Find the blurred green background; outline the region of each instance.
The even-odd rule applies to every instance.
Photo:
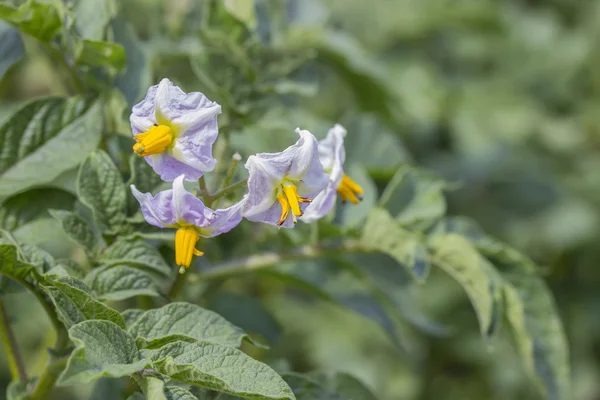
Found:
[[[125,72],[112,78],[130,104],[138,102],[148,86],[167,76],[187,91],[200,90],[223,105],[223,125],[231,115],[232,146],[243,154],[282,149],[294,140],[293,129],[298,125],[321,138],[336,121],[348,128],[348,166],[371,193],[360,207],[367,209],[401,164],[426,167],[450,182],[447,193],[448,214],[474,218],[485,231],[513,245],[535,260],[555,296],[570,343],[574,400],[600,399],[600,299],[599,244],[600,192],[600,2],[596,0],[257,0],[255,19],[240,15],[258,31],[258,44],[248,42],[241,55],[215,37],[200,35],[203,1],[122,0],[106,35],[125,46],[127,61]],[[285,359],[295,371],[344,370],[362,380],[381,400],[427,400],[534,399],[538,397],[505,333],[488,341],[481,338],[473,311],[464,292],[451,278],[434,268],[426,284],[409,288],[423,323],[397,324],[399,346],[375,323],[331,303],[292,289],[268,274],[245,275],[221,283],[220,291],[207,301],[217,312],[274,343],[268,357],[273,364]],[[62,73],[33,40],[24,37],[26,56],[12,67],[0,83],[0,119],[4,120],[20,103],[38,96],[70,93]],[[46,322],[41,311],[16,294],[13,313],[28,315],[16,325],[20,343],[31,351],[26,363],[34,369],[44,364],[35,351],[48,345],[42,335]],[[258,301],[271,313],[246,322],[239,304],[250,305]],[[90,387],[57,392],[56,398],[89,398]],[[360,219],[361,208],[339,213],[337,217],[349,226]],[[62,247],[61,238],[43,239],[42,226],[34,226],[32,234],[49,246]],[[1,387],[10,380],[6,365],[0,363]],[[383,266],[386,260],[363,260]],[[91,20],[103,16],[97,9]],[[289,81],[278,80],[289,72]],[[314,265],[302,265],[308,272]]]

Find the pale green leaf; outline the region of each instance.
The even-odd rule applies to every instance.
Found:
[[[87,154],[95,149],[99,141],[102,130],[101,105],[88,98],[75,97],[70,99],[50,98],[33,101],[19,110],[0,127],[0,196],[7,196],[21,191],[34,185],[44,184],[53,180],[61,174],[77,165],[84,160]]]
[[[6,400],[27,400],[29,396],[28,397],[27,387],[30,382],[26,382],[13,380],[9,384],[6,391]]]
[[[4,244],[0,244],[0,273],[16,280],[24,280],[30,274],[33,269],[33,266],[19,259],[15,245],[2,243]]]
[[[0,227],[12,231],[23,225],[36,219],[49,216],[48,211],[49,208],[72,208],[75,201],[75,196],[65,191],[59,189],[41,188],[35,188],[12,196],[5,199],[0,206]]]
[[[378,208],[374,208],[368,217],[362,234],[361,243],[369,250],[386,253],[407,269],[413,276],[419,280],[424,280],[429,272],[430,266],[429,256],[419,236],[404,229],[400,225],[395,219],[393,219],[385,209]]]
[[[250,30],[254,29],[256,25],[255,0],[224,0],[223,4],[226,10],[235,18],[246,25]]]
[[[49,210],[50,214],[61,223],[63,229],[70,239],[81,246],[90,254],[95,254],[99,247],[99,244],[95,233],[89,223],[76,213],[63,210]]]
[[[129,327],[138,319],[145,313],[145,310],[139,309],[129,309],[125,310],[121,313],[125,321],[127,327]]]
[[[157,284],[150,275],[141,270],[126,266],[115,266],[113,267],[104,267],[94,270],[93,278],[90,283],[91,289],[96,293],[100,300],[109,301],[117,301],[126,299],[137,296],[160,296],[160,289]]]
[[[18,30],[7,23],[0,20],[0,78],[1,80],[11,66],[19,61],[23,56],[25,52],[24,45]]]
[[[433,237],[429,243],[434,264],[440,267],[451,276],[462,286],[469,298],[476,312],[482,334],[489,336],[496,332],[502,312],[502,280],[491,264],[462,236],[450,233]]]
[[[149,362],[140,358],[134,339],[125,331],[115,324],[109,321],[92,320],[82,322],[72,326],[69,330],[69,336],[76,346],[68,361],[66,368],[59,377],[58,385],[68,385],[83,384],[91,382],[102,377],[120,377],[127,376],[145,368]]]
[[[287,373],[282,376],[293,391],[297,400],[350,400],[344,397],[340,396],[325,387],[318,381],[310,377],[295,373]]]
[[[156,188],[163,183],[158,174],[156,174],[152,168],[143,157],[133,154],[130,158],[129,163],[131,175],[127,183],[135,185],[138,190],[143,193],[149,192],[153,193]],[[133,196],[129,190],[130,197],[131,209],[139,209],[139,203]]]
[[[171,385],[165,385],[165,382],[160,378],[152,376],[145,376],[140,379],[143,392],[145,393],[147,400],[199,400],[191,392],[182,387]]]
[[[73,11],[75,15],[75,26],[80,36],[85,39],[96,40],[104,40],[106,29],[111,21],[116,15],[118,10],[116,0],[78,0],[74,2]]]
[[[351,400],[377,400],[377,399],[370,389],[365,386],[360,380],[346,373],[338,372],[329,378],[326,385],[328,388],[338,395]]]
[[[105,305],[94,298],[90,293],[90,289],[82,282],[74,278],[66,277],[47,277],[43,288],[54,304],[61,320],[65,325],[68,328],[78,323],[88,320],[107,320],[125,328],[125,322],[122,316],[115,310]]]
[[[125,219],[124,213],[126,198],[125,188],[120,173],[108,155],[102,151],[98,151],[89,155],[81,167],[77,179],[77,192],[82,203],[89,207],[92,211],[96,220],[109,228],[110,232],[117,232],[122,226]]]
[[[102,263],[108,265],[126,265],[143,268],[159,273],[164,276],[169,276],[171,273],[171,269],[156,248],[141,240],[134,240],[120,239],[115,242],[105,250],[101,258]]]
[[[0,3],[0,18],[10,23],[18,28],[22,31],[44,42],[48,42],[58,34],[62,25],[59,12],[54,3],[34,0],[29,0],[17,8],[5,3]]]
[[[236,348],[204,341],[200,342],[188,343],[179,341],[168,344],[156,350],[147,350],[142,353],[153,359],[156,371],[178,381],[251,399],[259,400],[266,399],[292,400],[296,398],[289,387],[281,377],[267,365],[253,359]]]
[[[234,347],[239,347],[244,339],[253,342],[244,331],[226,320],[218,314],[190,303],[176,302],[159,308],[147,311],[129,327],[129,332],[140,342],[145,346],[155,348],[174,340],[199,341],[208,341]]]
[[[571,399],[569,352],[567,339],[551,294],[542,279],[534,275],[527,273],[513,271],[504,275],[508,282],[504,286],[505,314],[515,341],[516,345],[527,371],[539,384],[547,399],[556,400]]]
[[[101,41],[94,41],[85,39],[78,42],[76,48],[76,61],[78,64],[96,67],[105,67],[116,73],[122,71],[126,63],[126,56],[124,48],[120,44]]]
[[[380,199],[380,205],[388,210],[402,226],[410,230],[426,230],[443,217],[446,211],[446,205],[443,193],[445,183],[439,178],[430,173],[410,167],[402,167],[396,173],[386,188]]]

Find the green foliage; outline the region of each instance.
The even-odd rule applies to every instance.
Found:
[[[138,296],[159,296],[161,291],[157,283],[150,274],[138,269],[126,266],[110,266],[96,269],[88,279],[91,288],[101,300],[110,301],[115,301],[122,300]]]
[[[44,42],[48,42],[56,36],[61,28],[62,24],[59,12],[55,4],[33,0],[29,0],[17,8],[5,3],[0,4],[0,18],[12,24],[24,32]]]
[[[118,231],[122,228],[125,218],[124,212],[126,199],[125,187],[122,181],[121,175],[110,158],[106,153],[100,151],[92,154],[82,163],[77,179],[77,191],[80,201],[91,209],[95,220],[102,226],[106,227],[107,231],[113,233]]]
[[[116,241],[105,250],[102,254],[100,261],[107,266],[124,265],[141,268],[149,271],[158,273],[164,276],[168,276],[171,272],[171,269],[156,248],[141,240],[129,239],[121,239]]]
[[[76,166],[87,157],[88,153],[96,148],[102,131],[102,121],[100,117],[100,104],[92,99],[75,97],[70,99],[58,98],[51,98],[33,101],[19,110],[0,127],[0,143],[6,156],[0,161],[0,195],[5,196],[13,194],[33,186],[50,182],[64,172]]]
[[[0,21],[0,80],[11,66],[19,61],[24,56],[24,44],[19,34],[18,30],[3,21]]]
[[[48,209],[49,213],[57,220],[61,223],[62,228],[72,241],[80,245],[90,254],[95,254],[99,247],[98,241],[95,233],[90,225],[81,217],[75,213],[69,211]]]
[[[7,230],[15,230],[19,227],[27,223],[44,217],[49,216],[48,209],[59,207],[65,207],[72,208],[76,198],[72,194],[60,189],[40,188],[42,189],[31,189],[19,194],[8,197],[4,200],[0,206],[0,227]]]

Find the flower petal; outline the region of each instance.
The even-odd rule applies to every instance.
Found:
[[[346,129],[341,124],[337,124],[329,130],[326,138],[319,142],[318,147],[319,158],[324,169],[329,175],[329,179],[334,182],[334,188],[338,187],[344,174],[343,167],[346,155],[344,145],[344,140],[347,133]]]
[[[205,237],[212,237],[229,231],[238,225],[242,221],[241,210],[243,205],[247,198],[245,195],[242,200],[227,208],[214,210],[210,218],[207,225],[201,227],[200,236]]]
[[[172,201],[173,212],[177,217],[179,224],[189,224],[201,227],[206,224],[210,217],[211,217],[212,211],[204,205],[202,201],[185,189],[183,183],[184,179],[184,175],[180,175],[174,180],[172,192],[173,192]]]
[[[242,208],[242,216],[247,217],[262,213],[269,209],[276,200],[276,186],[280,184],[285,175],[286,168],[286,164],[278,162],[273,163],[271,160],[263,158],[266,155],[273,155],[268,153],[261,153],[249,157],[245,165],[249,172],[248,185],[248,196]]]
[[[142,213],[145,219],[150,224],[162,228],[171,226],[177,224],[177,217],[172,208],[173,192],[172,190],[161,191],[154,197],[149,193],[141,193],[134,185],[130,185],[133,194],[140,204]]]
[[[254,222],[259,222],[266,223],[271,225],[276,226],[281,216],[282,212],[281,206],[279,202],[275,202],[267,209],[263,212],[245,217],[247,219]],[[293,219],[290,215],[281,226],[278,226],[278,228],[293,228],[295,224],[293,223]]]
[[[311,223],[327,215],[333,208],[336,202],[337,192],[331,181],[330,182],[326,189],[322,190],[305,209],[303,216],[299,219],[306,223]]]
[[[166,152],[159,154],[145,157],[145,159],[153,168],[156,173],[160,175],[161,179],[168,182],[173,180],[180,175],[183,174],[186,181],[197,181],[203,174],[203,172],[178,160],[172,155]]]

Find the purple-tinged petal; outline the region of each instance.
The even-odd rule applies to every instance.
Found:
[[[334,182],[334,188],[338,187],[344,174],[343,167],[346,155],[344,145],[344,140],[347,132],[345,128],[339,124],[337,124],[329,130],[326,138],[319,142],[318,149],[320,160],[325,172],[329,175],[329,180]]]
[[[238,225],[242,221],[241,210],[243,205],[246,200],[246,195],[242,200],[227,208],[223,209],[218,209],[212,212],[212,214],[205,224],[200,228],[200,236],[205,237],[213,237],[229,231]]]
[[[272,163],[270,159],[262,158],[266,155],[270,156],[273,154],[267,153],[260,153],[262,154],[253,155],[249,157],[245,165],[249,172],[248,185],[248,196],[242,208],[242,216],[247,217],[262,213],[269,209],[276,200],[277,192],[276,186],[280,185],[285,175],[285,165],[280,163]]]
[[[317,195],[304,211],[304,214],[299,219],[306,223],[311,223],[327,215],[333,208],[336,202],[337,192],[331,181],[330,181],[329,185]]]
[[[245,218],[253,222],[257,222],[266,223],[271,225],[276,226],[281,216],[282,210],[281,204],[277,201],[266,210],[260,213],[248,216],[245,216]],[[293,228],[295,224],[293,223],[293,219],[291,214],[280,227],[279,225],[278,228]]]
[[[159,228],[172,227],[177,224],[177,217],[172,207],[173,191],[169,190],[161,191],[154,197],[149,193],[142,193],[133,185],[131,185],[132,194],[133,194],[140,204],[142,213],[146,221],[150,224],[159,227]]]
[[[184,175],[184,179],[188,181],[197,181],[203,174],[203,172],[192,167],[178,160],[171,155],[165,152],[160,154],[144,157],[147,162],[153,168],[156,173],[160,175],[161,179],[168,182],[172,181],[177,177],[182,174]]]
[[[192,194],[186,191],[183,184],[184,179],[184,175],[180,175],[173,181],[172,198],[172,204],[174,213],[177,217],[178,221],[181,225],[188,224],[199,226],[210,217],[212,211],[204,205],[202,201]]]

